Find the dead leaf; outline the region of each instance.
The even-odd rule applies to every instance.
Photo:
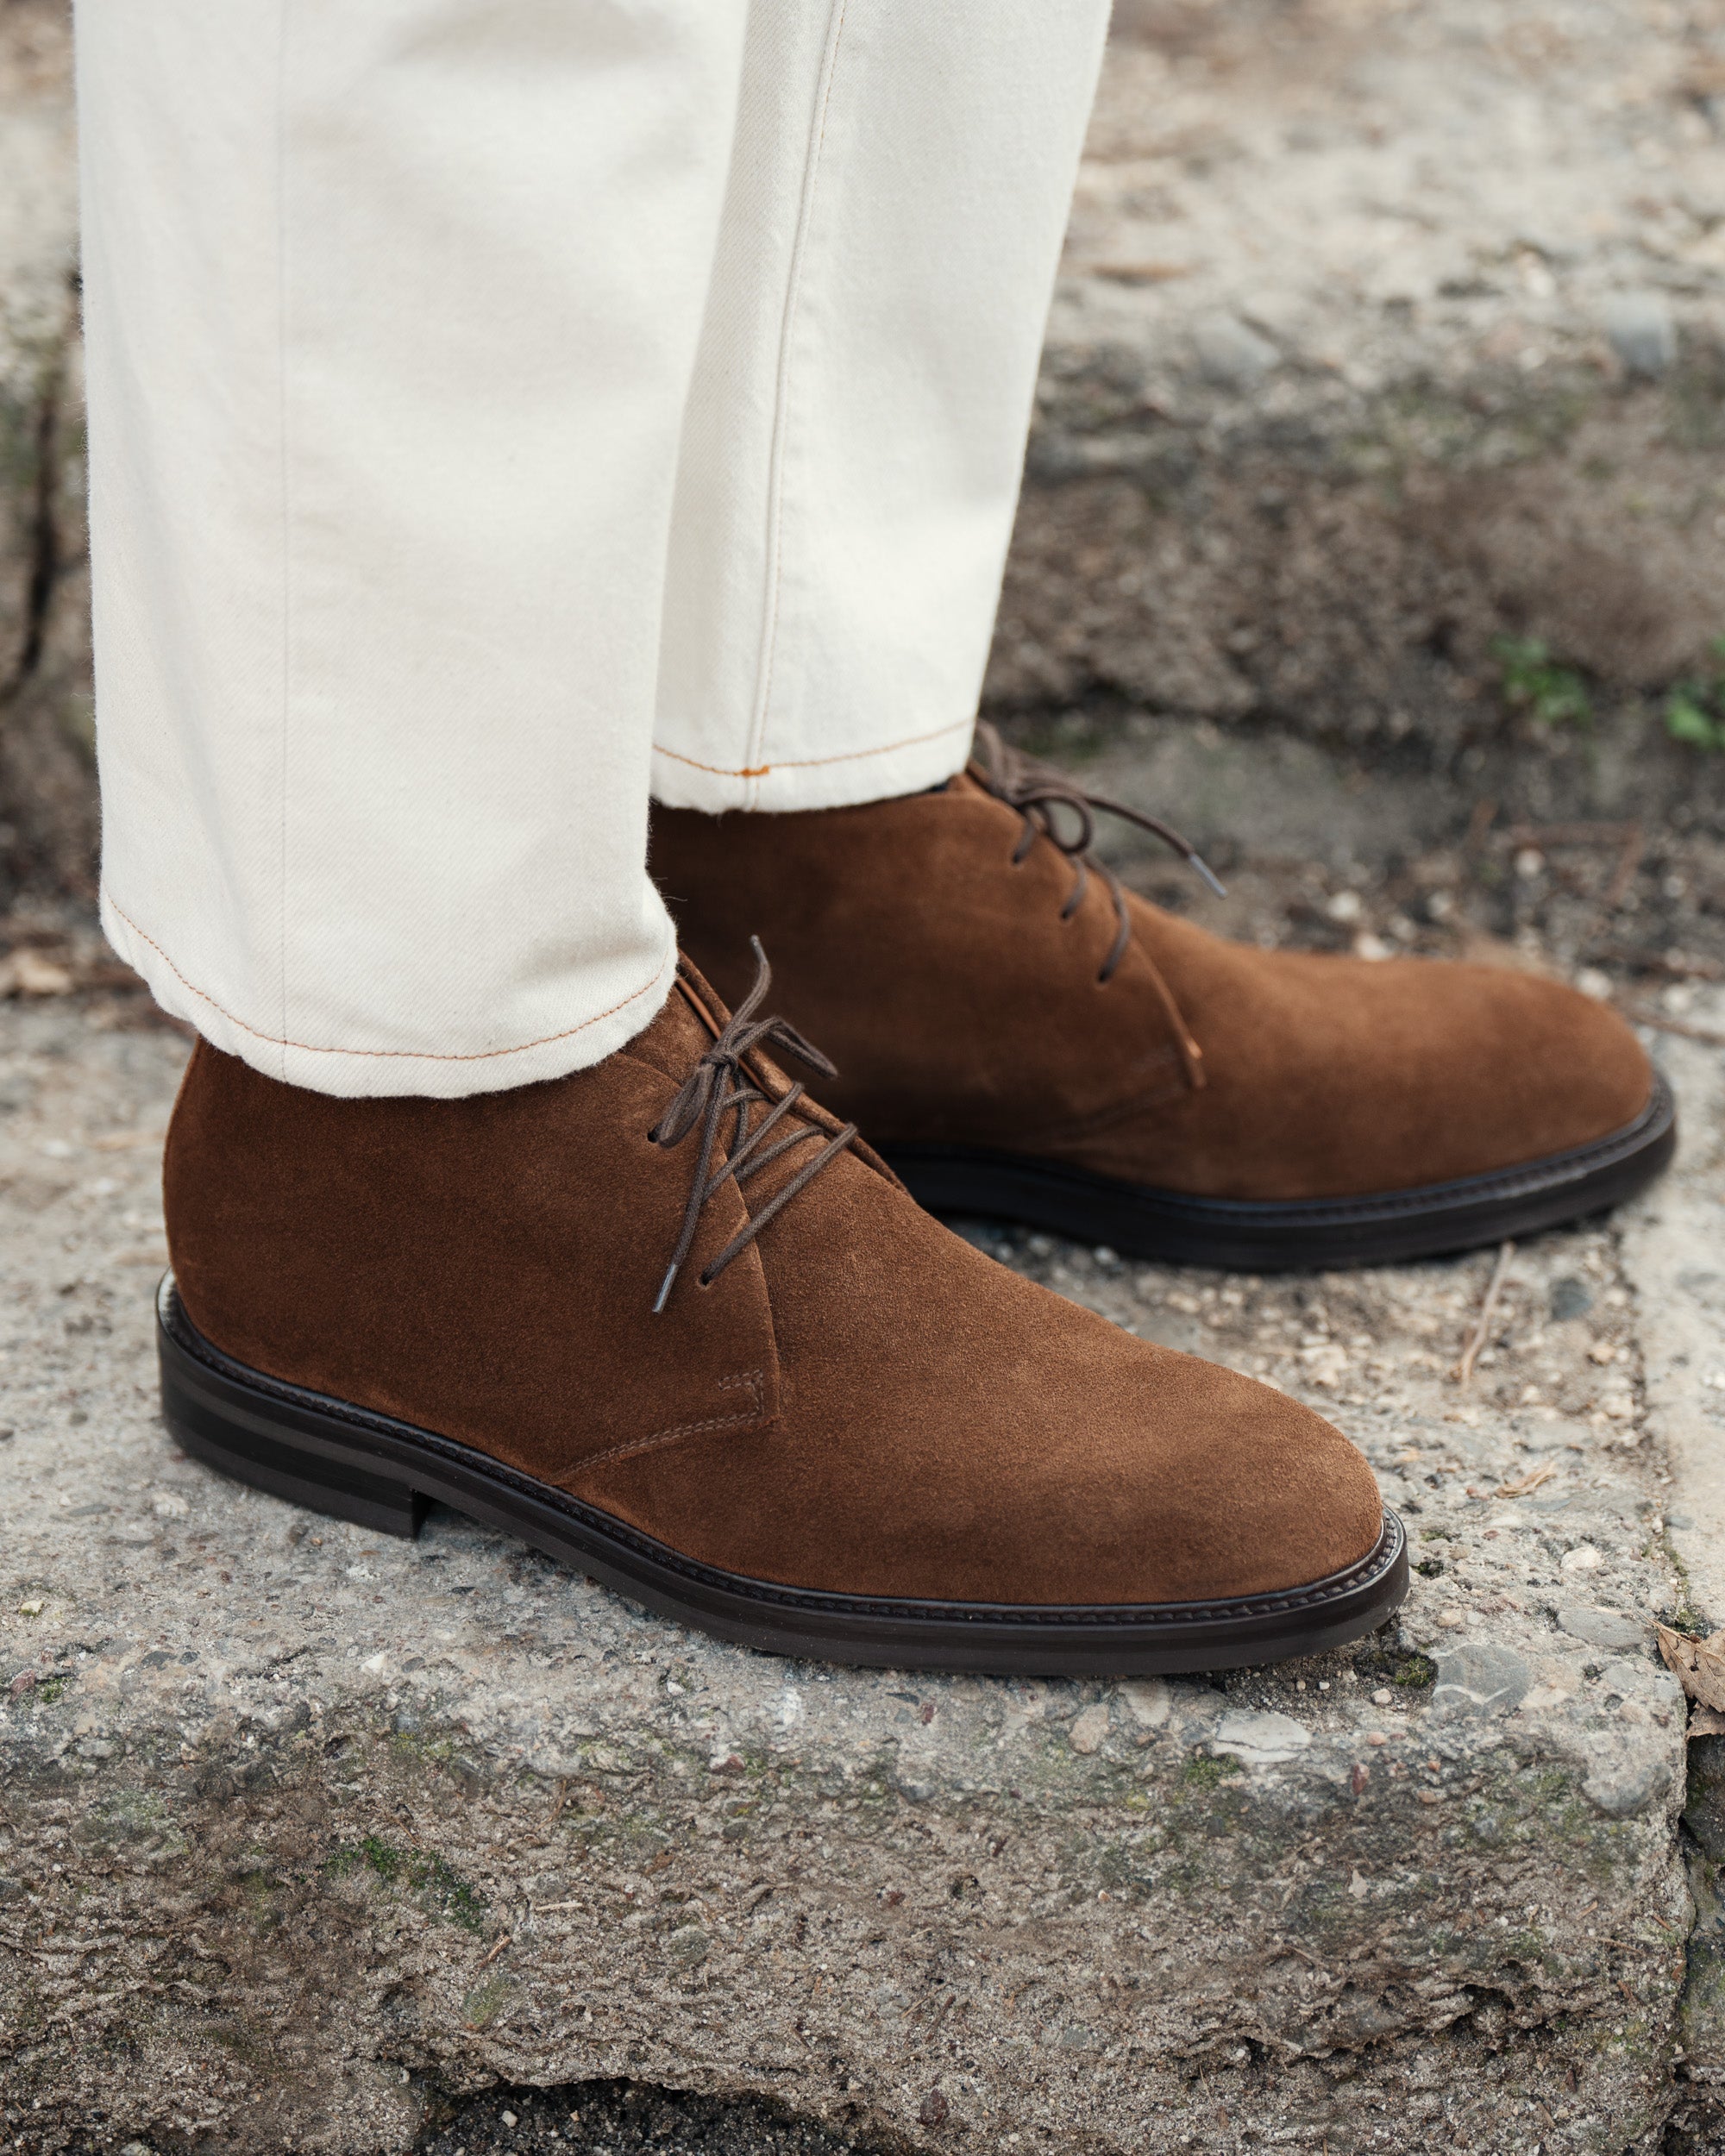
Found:
[[[1193,274],[1195,266],[1188,262],[1149,260],[1141,261],[1119,260],[1098,261],[1080,266],[1091,274],[1112,281],[1130,285],[1151,285],[1179,279]]]
[[[1543,1485],[1556,1471],[1553,1463],[1546,1459],[1540,1463],[1527,1474],[1517,1481],[1501,1484],[1494,1495],[1502,1498],[1513,1498],[1528,1495]]]
[[[57,996],[70,993],[74,985],[72,975],[65,968],[28,947],[14,951],[9,962],[12,981],[18,992],[27,995]]]
[[[1688,1734],[1692,1737],[1725,1734],[1725,1714],[1711,1708],[1697,1707],[1691,1711],[1688,1727]]]
[[[1703,1706],[1725,1714],[1725,1631],[1717,1632],[1701,1641],[1659,1625],[1656,1628],[1660,1655],[1678,1680],[1688,1697]]]

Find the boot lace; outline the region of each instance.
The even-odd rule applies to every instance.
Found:
[[[1098,811],[1119,817],[1155,836],[1186,861],[1217,896],[1226,896],[1225,887],[1191,843],[1162,820],[1108,798],[1085,790],[1067,775],[1005,743],[991,723],[978,721],[969,773],[987,791],[1020,813],[1026,827],[1012,856],[1014,866],[1023,862],[1039,837],[1048,838],[1075,865],[1075,881],[1059,918],[1069,921],[1082,906],[1092,874],[1100,878],[1110,893],[1118,922],[1116,937],[1097,977],[1101,984],[1109,981],[1132,940],[1132,922],[1124,892],[1117,877],[1092,855]],[[1057,818],[1065,811],[1076,820],[1063,830]]]
[[[699,1274],[699,1284],[708,1285],[756,1238],[763,1227],[851,1144],[858,1127],[850,1123],[831,1136],[816,1125],[802,1122],[763,1150],[768,1136],[791,1117],[806,1092],[802,1081],[794,1082],[751,1131],[750,1110],[773,1099],[754,1082],[743,1060],[756,1048],[768,1048],[794,1058],[822,1076],[836,1076],[836,1066],[787,1021],[776,1016],[756,1017],[770,986],[771,972],[759,938],[750,938],[756,965],[755,982],[724,1027],[691,1070],[673,1101],[649,1134],[654,1144],[674,1148],[699,1127],[699,1151],[681,1232],[653,1306],[655,1314],[662,1313],[693,1246],[705,1206],[729,1179],[740,1186],[798,1146],[826,1139],[820,1150],[773,1194]],[[712,1162],[724,1136],[726,1158],[715,1171]]]

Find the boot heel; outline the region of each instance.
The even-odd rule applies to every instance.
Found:
[[[430,1502],[365,1443],[363,1434],[349,1432],[336,1420],[238,1381],[190,1353],[176,1336],[177,1300],[171,1275],[164,1280],[159,1300],[158,1342],[163,1416],[168,1430],[185,1451],[244,1484],[370,1531],[411,1539],[417,1534]]]

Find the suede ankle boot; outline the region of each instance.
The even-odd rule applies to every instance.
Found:
[[[380,1531],[412,1534],[432,1499],[508,1530],[660,1612],[754,1647],[856,1663],[1048,1674],[1213,1669],[1322,1650],[1382,1623],[1406,1591],[1404,1539],[1359,1453],[1317,1414],[1245,1376],[1145,1344],[994,1263],[922,1212],[850,1127],[815,1106],[768,1053],[825,1063],[786,1024],[758,1015],[765,972],[734,1018],[687,967],[660,1017],[622,1051],[567,1078],[463,1100],[340,1099],[286,1086],[200,1043],[170,1126],[164,1182],[172,1260],[158,1310],[165,1416],[185,1448],[250,1484]]]
[[[942,790],[847,809],[775,814],[654,810],[651,866],[693,960],[728,993],[745,977],[750,935],[766,943],[787,1015],[822,1040],[839,1067],[825,1096],[860,1125],[919,1200],[936,1209],[1017,1220],[1139,1256],[1250,1269],[1406,1259],[1535,1231],[1622,1200],[1665,1165],[1674,1144],[1674,1105],[1626,1024],[1569,987],[1515,972],[1410,958],[1381,962],[1231,945],[1127,893],[1087,851],[1100,802],[1062,774],[1011,752],[984,726],[970,767]]]

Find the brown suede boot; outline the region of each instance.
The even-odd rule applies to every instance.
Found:
[[[186,1449],[252,1484],[381,1531],[412,1534],[430,1498],[501,1526],[674,1617],[759,1648],[861,1663],[1028,1672],[1147,1672],[1220,1667],[1318,1651],[1382,1623],[1406,1591],[1404,1539],[1358,1452],[1318,1416],[1266,1386],[1140,1341],[996,1265],[921,1212],[873,1156],[766,1059],[767,1046],[822,1064],[790,1029],[744,1006],[731,1021],[689,970],[660,1018],[623,1051],[569,1078],[463,1100],[342,1100],[285,1086],[200,1043],[190,1064],[166,1145],[166,1208],[174,1271],[162,1285],[160,1338],[166,1419]]]
[[[1620,1018],[1568,988],[1521,974],[1471,966],[1262,951],[1225,943],[1126,892],[1086,853],[1097,806],[1069,778],[1009,751],[983,726],[970,768],[943,790],[846,809],[787,815],[654,811],[651,864],[693,958],[728,993],[746,976],[751,934],[769,950],[784,1009],[828,1046],[840,1069],[825,1097],[866,1132],[922,1201],[938,1209],[1016,1219],[1137,1255],[1252,1269],[1403,1259],[1532,1232],[1623,1199],[1665,1166],[1674,1144],[1673,1100]]]

